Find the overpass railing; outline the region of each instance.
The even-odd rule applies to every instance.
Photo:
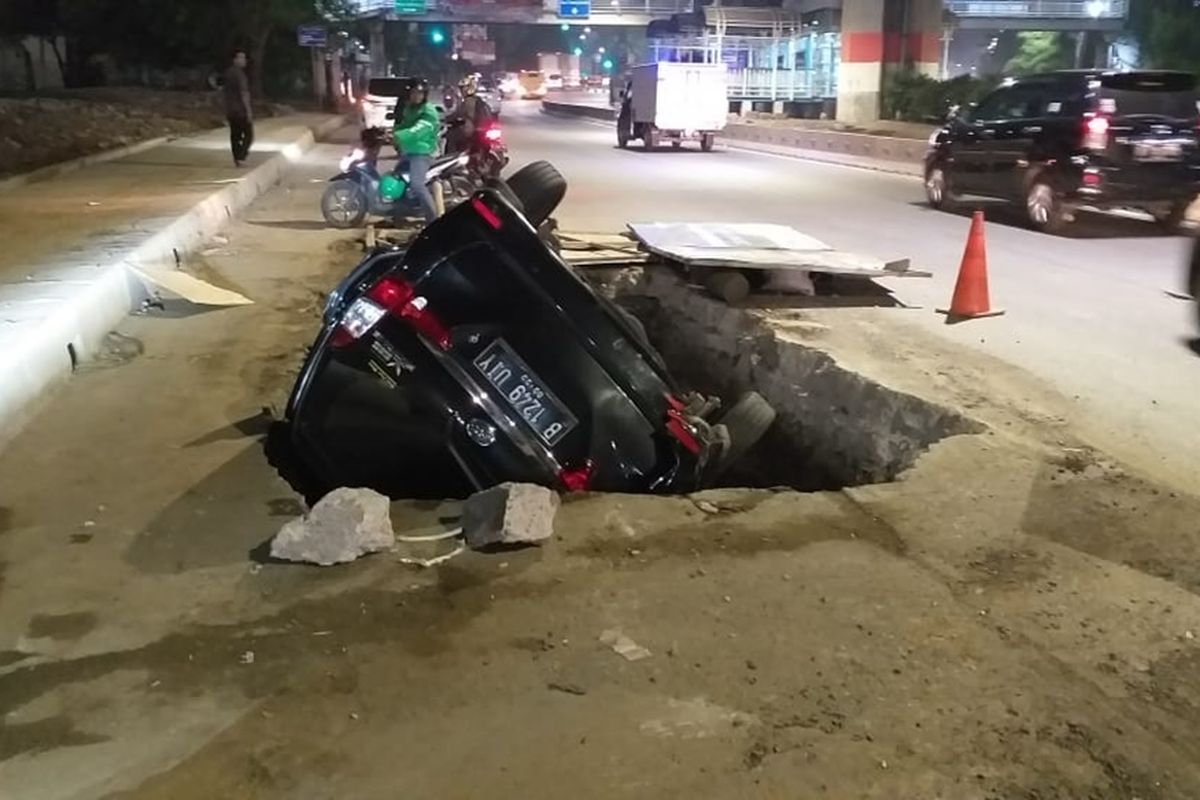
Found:
[[[693,9],[693,0],[592,0],[589,19],[603,20],[624,15],[636,15],[654,18],[668,18],[676,14],[690,13]],[[498,16],[506,19],[514,12],[527,14],[531,21],[540,18],[557,16],[558,4],[544,0],[508,0],[493,4]],[[479,3],[466,0],[426,0],[427,12],[452,14],[456,11],[470,11],[477,17],[481,9]],[[360,14],[367,15],[394,11],[396,0],[358,0]]]
[[[1098,20],[1105,19],[1122,19],[1127,15],[1129,2],[1124,0],[945,0],[946,9],[961,18],[1061,19]]]

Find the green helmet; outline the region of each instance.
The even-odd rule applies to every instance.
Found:
[[[387,202],[393,202],[403,197],[407,189],[407,181],[401,177],[394,174],[389,173],[381,177],[379,188],[380,197]]]

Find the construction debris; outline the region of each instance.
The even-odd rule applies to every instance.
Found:
[[[311,563],[325,566],[353,561],[363,555],[392,548],[396,542],[390,518],[390,500],[385,496],[369,489],[355,488],[339,488],[324,496],[306,516],[294,519],[285,524],[271,543],[271,556],[278,559]]]
[[[466,500],[463,507],[462,528],[467,544],[475,549],[500,544],[536,543],[553,536],[553,520],[559,506],[559,496],[547,488],[531,484],[505,483],[482,492],[476,493]]]

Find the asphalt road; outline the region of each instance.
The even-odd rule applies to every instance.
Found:
[[[551,159],[571,184],[559,218],[563,229],[612,232],[633,221],[759,221],[789,224],[836,247],[889,259],[910,257],[914,266],[934,272],[933,280],[892,280],[889,287],[907,308],[878,310],[1023,367],[1079,404],[1079,421],[1136,466],[1187,484],[1200,460],[1200,425],[1196,425],[1196,398],[1200,396],[1200,363],[1196,347],[1197,325],[1194,305],[1169,294],[1183,292],[1186,239],[1163,235],[1150,223],[1112,216],[1086,215],[1065,238],[1030,232],[1001,207],[988,208],[987,243],[993,305],[1006,309],[1006,316],[949,326],[933,311],[949,302],[969,224],[967,214],[938,213],[924,206],[922,186],[916,178],[726,148],[704,155],[696,147],[650,153],[617,150],[612,129],[603,123],[547,116],[533,103],[507,103],[503,118],[515,165],[538,158]]]

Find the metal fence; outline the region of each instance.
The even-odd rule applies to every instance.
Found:
[[[1128,0],[1025,0],[1021,2],[1010,0],[946,0],[945,8],[959,17],[972,18],[1086,19],[1123,19],[1128,13]]]

